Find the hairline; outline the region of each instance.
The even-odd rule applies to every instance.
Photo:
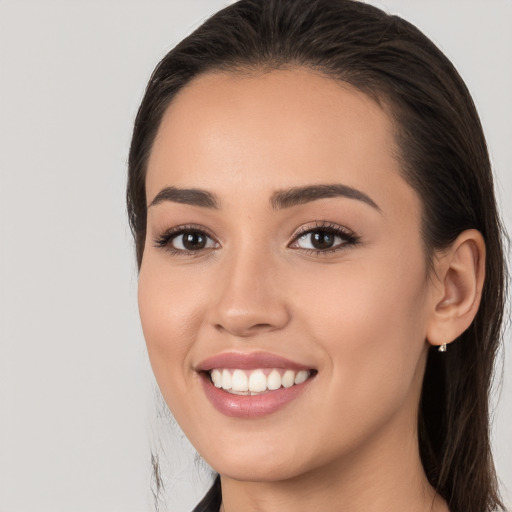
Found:
[[[386,116],[390,122],[394,144],[391,152],[392,156],[397,162],[400,176],[412,189],[419,199],[420,209],[420,231],[426,267],[425,279],[431,279],[434,274],[435,247],[428,243],[427,234],[427,218],[425,210],[425,205],[406,168],[409,165],[403,151],[400,140],[407,137],[404,133],[400,117],[408,111],[395,96],[388,90],[389,86],[383,80],[377,81],[366,86],[357,83],[356,73],[350,71],[344,72],[330,70],[325,66],[306,61],[278,59],[261,59],[253,61],[249,60],[228,61],[216,63],[189,77],[168,97],[164,99],[156,129],[147,153],[143,168],[144,195],[146,196],[146,181],[150,158],[162,124],[165,116],[171,106],[179,96],[201,79],[210,76],[238,77],[247,79],[256,78],[275,71],[292,71],[303,70],[332,81],[345,90],[357,91],[362,93],[376,105]],[[146,211],[148,206],[146,197]],[[148,229],[145,225],[144,232]]]

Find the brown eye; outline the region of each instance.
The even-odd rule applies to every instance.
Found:
[[[204,230],[198,227],[192,225],[188,226],[187,225],[174,227],[165,232],[154,240],[155,247],[164,249],[176,256],[183,255],[181,256],[191,255],[195,253],[198,255],[213,249],[221,247],[216,240]]]
[[[316,249],[323,250],[332,248],[335,242],[335,237],[332,233],[326,232],[318,231],[309,234],[311,245]]]
[[[332,224],[324,226],[320,225],[304,231],[296,237],[295,241],[290,246],[291,248],[300,249],[318,254],[336,251],[347,246],[352,246],[358,244],[359,238],[355,234],[340,226]]]
[[[190,233],[186,233],[181,235],[182,239],[181,243],[186,250],[194,250],[203,249],[206,245],[207,240],[205,236],[201,233],[195,232]],[[178,237],[173,241],[175,242],[180,238]],[[175,243],[172,244],[175,245]]]
[[[343,243],[347,241],[346,238],[339,234],[328,230],[316,229],[316,230],[305,233],[297,239],[297,247],[304,249],[311,249],[321,251],[329,250],[337,246],[343,245]]]
[[[197,251],[202,249],[214,247],[215,245],[214,241],[204,233],[197,231],[187,231],[176,235],[170,242],[170,244],[175,250],[190,251]]]

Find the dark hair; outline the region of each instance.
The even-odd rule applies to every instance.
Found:
[[[481,232],[486,242],[486,276],[480,308],[471,326],[442,355],[431,349],[428,357],[419,412],[418,425],[421,460],[430,483],[446,500],[452,512],[485,512],[502,508],[498,491],[489,438],[489,398],[495,357],[499,346],[506,290],[506,273],[502,242],[503,232],[495,203],[492,174],[484,135],[473,101],[463,81],[451,63],[431,41],[410,23],[359,1],[347,0],[242,0],[216,13],[165,56],[152,75],[136,118],[130,152],[127,196],[129,219],[135,240],[138,265],[142,263],[146,226],[145,174],[149,155],[164,112],[175,95],[195,78],[207,72],[253,72],[301,66],[350,84],[369,95],[390,113],[394,126],[403,177],[417,192],[422,201],[422,231],[427,261],[431,261],[434,250],[449,246],[462,231],[473,227]]]

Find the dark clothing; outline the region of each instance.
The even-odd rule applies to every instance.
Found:
[[[220,476],[217,476],[211,488],[210,489],[198,505],[196,506],[192,512],[219,512],[220,506],[222,501],[220,480]]]

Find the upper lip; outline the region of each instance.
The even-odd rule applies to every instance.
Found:
[[[242,369],[275,368],[291,369],[296,371],[307,370],[312,370],[311,366],[304,365],[279,355],[267,352],[252,352],[248,353],[240,352],[230,351],[214,355],[204,360],[197,365],[195,369],[198,371],[209,371],[216,368]]]

